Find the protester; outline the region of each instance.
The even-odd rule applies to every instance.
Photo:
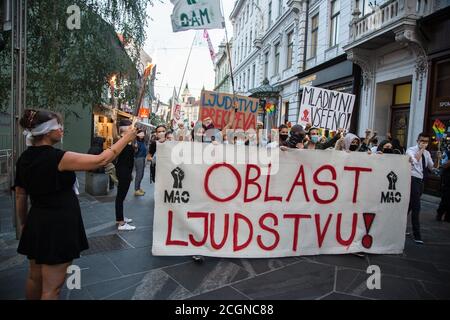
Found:
[[[150,165],[150,176],[151,182],[155,183],[156,173],[156,160],[157,142],[161,143],[165,142],[166,137],[166,133],[167,131],[165,126],[163,125],[158,125],[155,130],[156,134],[156,135],[155,139],[150,142],[147,158],[147,160],[151,162]]]
[[[175,139],[174,135],[172,131],[167,131],[165,136],[165,140],[168,141],[175,141]]]
[[[375,137],[378,134],[371,129],[366,129],[365,134],[365,136],[366,137],[358,139],[360,140],[358,151],[363,152],[370,152],[370,143],[371,139]]]
[[[132,219],[124,217],[124,202],[130,187],[131,182],[133,178],[132,175],[134,164],[135,151],[130,141],[123,149],[122,152],[118,155],[115,166],[116,166],[116,173],[119,181],[117,191],[115,203],[116,221],[119,231],[132,231],[136,229],[136,227],[131,225]],[[119,123],[119,132],[120,136],[124,136],[132,124],[130,120],[121,120]]]
[[[96,155],[91,155],[65,151],[52,147],[61,141],[63,134],[62,121],[58,114],[48,111],[27,109],[23,114],[19,123],[24,128],[28,147],[20,156],[16,164],[15,190],[16,196],[16,208],[20,223],[21,236],[17,252],[27,256],[29,260],[29,271],[26,283],[26,299],[58,299],[67,271],[73,260],[79,258],[82,251],[88,249],[88,244],[82,219],[77,193],[75,171],[88,171],[103,167],[112,161],[135,136],[135,129],[130,127],[124,134],[122,138],[111,147]],[[28,195],[31,200],[31,206],[28,211]]]
[[[152,146],[152,144],[156,142],[156,133],[152,133],[151,137],[149,141],[148,147],[149,153],[147,154],[147,158],[146,158],[150,165],[149,164],[150,170],[150,184],[155,182],[154,172],[152,168],[153,167],[153,163],[152,158],[150,154],[150,146]]]
[[[405,151],[404,147],[402,147],[399,140],[395,138],[393,138],[390,140],[393,147],[393,152],[397,154],[404,154],[405,152]]]
[[[287,148],[291,148],[304,149],[304,141],[306,132],[304,131],[303,126],[297,124],[293,126],[292,127],[290,131],[290,135],[286,142],[286,146],[286,147],[282,146],[281,148],[283,151],[287,147]]]
[[[309,133],[305,136],[307,141],[305,145],[305,149],[315,149],[324,150],[335,146],[336,143],[340,137],[343,130],[344,129],[339,129],[338,131],[333,138],[329,140],[321,141],[322,137],[319,133],[319,129],[314,127],[311,127],[308,132]]]
[[[191,132],[191,135],[192,141],[199,142],[203,142],[205,133],[205,130],[203,126],[202,125],[201,121],[197,121],[197,122],[194,126]]]
[[[277,148],[283,146],[287,147],[287,143],[286,142],[289,136],[289,131],[287,126],[283,124],[278,127],[278,139],[275,138],[274,140],[267,144],[267,148]]]
[[[441,161],[441,201],[438,209],[437,210],[437,214],[436,219],[441,222],[443,215],[446,222],[450,222],[450,144],[448,144],[444,152],[444,155]]]
[[[388,140],[383,140],[378,146],[376,152],[377,153],[386,154],[390,154],[394,153],[394,151],[392,143]]]
[[[411,165],[411,186],[410,199],[408,213],[411,212],[411,217],[414,241],[418,244],[424,244],[421,235],[419,214],[420,215],[421,204],[420,199],[422,195],[424,187],[424,181],[428,175],[428,170],[431,170],[435,167],[429,151],[426,150],[430,139],[429,135],[425,133],[420,133],[417,140],[417,145],[407,149],[406,154],[410,157]]]
[[[347,133],[344,138],[343,141],[343,147],[345,151],[350,152],[355,151],[359,151],[360,145],[361,143],[360,138],[358,138],[355,134],[351,133]]]
[[[91,170],[91,172],[96,173],[105,173],[109,175],[109,188],[111,191],[114,187],[114,184],[118,184],[118,181],[114,164],[110,163],[104,167],[99,168],[95,170]],[[102,137],[94,137],[90,148],[87,153],[93,155],[97,155],[101,154],[104,150],[103,146],[105,141],[106,140]]]
[[[370,141],[369,148],[370,148],[370,152],[372,153],[376,153],[378,150],[379,143],[377,142],[379,142],[377,137],[373,137]]]
[[[144,174],[145,166],[146,162],[147,148],[145,141],[145,132],[142,130],[138,130],[137,137],[134,146],[135,153],[134,156],[134,162],[136,174],[135,175],[135,196],[141,196],[145,195],[145,191],[141,189],[141,184]]]

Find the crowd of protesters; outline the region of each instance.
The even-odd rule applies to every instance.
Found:
[[[137,130],[129,119],[118,122],[118,137],[115,144],[109,148],[104,148],[104,138],[94,137],[92,146],[87,154],[61,151],[53,146],[61,140],[63,133],[63,125],[61,117],[57,113],[27,109],[19,122],[25,130],[29,147],[20,157],[16,165],[15,189],[18,214],[22,229],[18,252],[27,256],[30,262],[26,293],[28,299],[54,299],[58,298],[68,267],[88,246],[77,195],[77,183],[74,171],[91,171],[109,174],[111,185],[118,184],[115,206],[117,229],[121,231],[132,231],[137,228],[131,225],[132,219],[124,217],[124,202],[134,176],[135,197],[140,197],[146,194],[140,185],[149,162],[150,182],[155,184],[157,173],[158,144],[167,142],[198,142],[202,143],[246,145],[265,148],[316,150],[339,150],[345,152],[362,152],[370,154],[388,154],[407,155],[411,165],[411,196],[408,210],[411,215],[413,240],[418,244],[423,244],[420,227],[420,201],[424,188],[424,181],[431,172],[437,173],[439,165],[442,179],[442,199],[435,219],[450,222],[450,147],[446,146],[443,153],[437,152],[438,161],[434,163],[427,148],[430,142],[430,135],[421,132],[417,139],[417,144],[406,149],[388,132],[383,140],[374,130],[366,130],[364,138],[340,128],[334,132],[314,127],[310,124],[289,126],[284,124],[266,134],[262,131],[263,124],[258,122],[254,131],[248,132],[233,130],[236,108],[230,115],[225,128],[216,129],[210,117],[186,127],[184,123],[177,123],[174,131],[161,124],[153,130]],[[28,211],[28,197],[31,197],[31,207]],[[195,261],[201,261],[201,256],[194,256]]]

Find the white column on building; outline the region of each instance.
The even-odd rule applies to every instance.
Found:
[[[365,50],[355,48],[347,51],[347,59],[361,67],[363,84],[361,89],[359,113],[358,126],[356,135],[364,135],[365,130],[374,126],[375,111],[374,108],[374,97],[376,84],[375,81],[375,69],[373,60],[370,53]]]
[[[423,126],[425,114],[425,105],[427,81],[429,66],[426,52],[424,48],[423,41],[420,36],[416,31],[415,26],[405,26],[400,29],[395,31],[395,40],[400,43],[406,44],[413,54],[415,58],[415,71],[412,78],[411,103],[408,132],[408,146],[415,145],[418,134],[423,131]]]

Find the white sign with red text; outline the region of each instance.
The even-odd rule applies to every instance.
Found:
[[[410,165],[406,156],[385,154],[369,155],[364,153],[329,150],[295,150],[281,151],[278,163],[263,164],[258,161],[236,164],[232,161],[225,162],[225,155],[212,164],[202,163],[181,163],[177,143],[158,144],[153,237],[153,255],[195,255],[227,257],[268,258],[290,256],[364,252],[378,254],[399,254],[403,252],[410,190]],[[192,143],[181,143],[185,146],[195,145],[201,152],[209,148],[216,148],[215,153],[231,153],[237,149],[239,154],[259,152],[257,147]]]

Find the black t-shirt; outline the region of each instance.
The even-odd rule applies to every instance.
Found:
[[[54,148],[48,145],[43,146],[30,146],[20,156],[16,164],[16,169],[15,186],[24,188],[30,196],[37,195],[52,194],[60,191],[73,189],[76,177],[73,171],[58,171],[58,166],[66,151]]]
[[[119,179],[131,179],[132,177],[132,173],[134,165],[134,149],[132,145],[128,144],[127,144],[117,158],[115,165],[116,169],[116,174]]]

